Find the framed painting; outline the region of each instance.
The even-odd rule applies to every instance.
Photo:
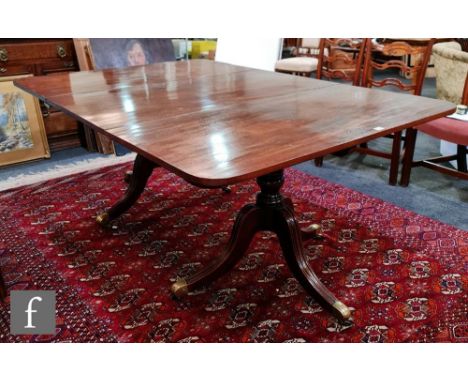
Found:
[[[172,40],[168,38],[94,38],[89,39],[94,65],[94,69],[117,68],[123,68],[131,66],[150,64],[161,62],[175,61],[175,54]]]
[[[96,70],[112,68],[123,68],[131,66],[150,64],[161,62],[176,61],[174,46],[170,38],[76,38],[74,42],[79,64],[81,70]]]
[[[0,166],[42,158],[46,158],[50,157],[50,153],[39,103],[36,98],[14,86],[13,80],[26,76],[10,76],[8,77],[0,77]]]

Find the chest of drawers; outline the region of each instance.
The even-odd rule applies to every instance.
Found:
[[[6,77],[30,74],[37,76],[48,75],[53,75],[57,73],[73,71],[79,70],[73,43],[73,39],[60,39],[56,38],[50,39],[41,38],[35,39],[12,39],[0,38],[0,77]],[[48,141],[51,152],[65,148],[76,147],[80,145],[77,123],[71,118],[60,112],[41,103],[41,108]]]

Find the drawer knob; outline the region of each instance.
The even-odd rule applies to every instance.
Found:
[[[8,70],[6,68],[2,67],[0,67],[0,73],[4,73]]]
[[[60,58],[64,58],[67,54],[65,48],[61,45],[57,45],[57,54]]]
[[[8,53],[6,49],[4,48],[0,48],[0,61],[4,62],[8,61]]]

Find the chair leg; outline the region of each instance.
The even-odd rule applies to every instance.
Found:
[[[317,167],[322,167],[323,163],[323,157],[318,157],[314,159],[315,165]]]
[[[468,172],[467,167],[467,162],[466,158],[467,154],[467,147],[463,145],[457,145],[457,167],[458,171],[463,172]]]
[[[417,135],[417,130],[412,128],[406,129],[406,146],[404,155],[403,160],[402,172],[400,180],[400,186],[407,187],[409,183],[412,167],[415,148],[416,139]]]
[[[398,177],[398,172],[400,159],[401,143],[401,131],[399,132],[394,133],[393,140],[391,160],[390,169],[389,180],[389,184],[392,185],[396,185]]]

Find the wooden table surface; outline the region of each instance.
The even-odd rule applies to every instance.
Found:
[[[260,188],[255,204],[249,203],[238,212],[229,241],[224,251],[211,263],[191,276],[179,279],[171,286],[172,293],[179,297],[210,283],[232,269],[246,251],[256,232],[271,231],[277,235],[288,267],[306,292],[343,323],[351,318],[351,310],[322,283],[311,267],[303,244],[305,240],[325,240],[315,223],[303,231],[294,216],[293,201],[281,195],[284,168],[367,140],[451,113],[455,106],[447,102],[372,89],[366,89],[300,77],[256,70],[207,61],[189,61],[93,72],[85,72],[54,76],[22,79],[14,82],[20,87],[88,124],[138,153],[126,195],[104,213],[97,216],[98,222],[105,225],[129,209],[142,193],[156,163],[175,172],[190,182],[203,187],[222,186],[256,177]]]
[[[443,101],[373,89],[369,89],[202,60],[193,60],[91,72],[81,72],[15,80],[17,86],[91,126],[125,146],[177,174],[193,184],[204,187],[219,187],[250,179],[399,130],[450,114],[456,108],[453,104]]]

